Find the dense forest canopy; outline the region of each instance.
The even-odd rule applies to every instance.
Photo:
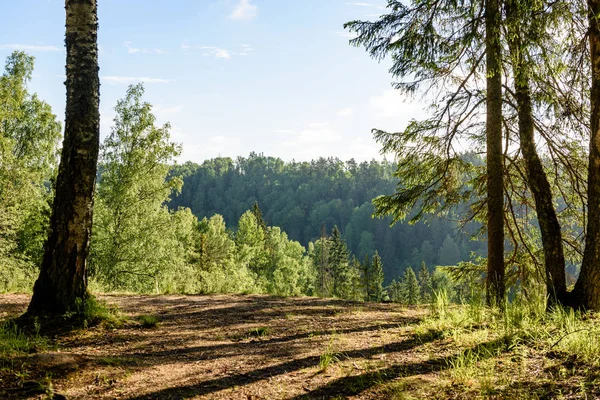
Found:
[[[387,161],[356,162],[352,159],[346,162],[332,158],[322,158],[308,162],[285,162],[278,158],[251,153],[248,157],[210,159],[199,165],[190,162],[174,167],[170,174],[183,177],[183,187],[181,193],[173,198],[169,205],[173,210],[187,206],[199,218],[220,214],[229,228],[236,229],[238,218],[257,201],[267,224],[280,227],[290,238],[305,245],[319,238],[323,225],[328,232],[335,226],[339,228],[350,252],[361,260],[367,255],[372,256],[378,250],[384,263],[386,283],[402,275],[409,265],[416,269],[424,261],[430,268],[439,265],[455,265],[460,261],[469,261],[472,255],[485,256],[485,242],[473,240],[479,225],[474,223],[464,229],[458,219],[450,215],[446,218],[436,217],[413,224],[399,223],[389,227],[393,217],[373,218],[374,208],[372,200],[378,196],[393,193],[398,182],[393,174],[397,167],[395,163]],[[470,157],[474,162],[478,157]]]

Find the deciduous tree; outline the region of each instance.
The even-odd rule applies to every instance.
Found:
[[[78,303],[87,297],[87,260],[92,227],[94,186],[96,177],[99,146],[99,77],[97,36],[98,22],[96,0],[66,0],[66,47],[67,51],[66,72],[67,96],[65,134],[60,165],[56,183],[56,193],[53,205],[49,234],[39,276],[34,287],[33,296],[28,308],[28,314],[61,313],[75,309]]]

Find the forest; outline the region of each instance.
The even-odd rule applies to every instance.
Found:
[[[31,87],[37,59],[23,49],[12,49],[0,79],[0,397],[13,399],[117,398],[138,399],[205,398],[283,399],[544,398],[600,398],[600,116],[600,1],[442,0],[388,1],[374,21],[358,19],[343,24],[351,46],[364,50],[376,61],[388,61],[395,91],[430,105],[396,132],[373,127],[371,134],[384,159],[358,162],[326,156],[297,162],[261,153],[179,162],[184,148],[170,122],[158,123],[161,109],[147,101],[149,88],[142,82],[129,84],[115,105],[109,128],[100,116],[101,84],[98,36],[100,3],[96,0],[65,0],[66,102],[64,122]],[[258,6],[250,0],[241,0],[229,18],[256,17]],[[216,58],[230,58],[220,49],[201,45],[200,50],[216,50]],[[145,53],[125,43],[130,53]]]
[[[485,256],[485,237],[475,237],[480,224],[472,224],[467,227],[461,226],[457,216],[435,217],[415,224],[399,223],[390,227],[392,217],[372,218],[374,210],[372,199],[380,195],[393,193],[398,181],[394,174],[396,163],[374,161],[358,163],[353,160],[345,162],[338,159],[320,159],[309,162],[285,162],[277,158],[250,154],[249,158],[207,160],[201,165],[187,163],[174,169],[171,174],[183,177],[183,185],[180,195],[174,196],[168,206],[172,209],[187,207],[199,218],[221,214],[229,228],[235,229],[240,216],[257,201],[268,225],[279,226],[289,237],[306,247],[320,237],[323,227],[329,234],[334,225],[338,227],[351,254],[361,260],[378,252],[382,258],[387,283],[403,274],[407,267],[419,268],[423,262],[431,269],[436,266],[452,266],[461,261],[469,261],[472,256]]]

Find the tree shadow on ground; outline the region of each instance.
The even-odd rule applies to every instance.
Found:
[[[193,385],[174,387],[131,398],[135,400],[163,398],[189,398],[208,394],[235,387],[249,384],[283,374],[307,368],[313,368],[318,366],[320,362],[320,356],[312,356],[304,358],[292,360],[272,366],[251,371],[244,373],[234,374],[219,378],[205,381]],[[361,359],[368,360],[379,354],[403,352],[409,351],[424,344],[422,340],[412,338],[403,341],[364,349],[359,349],[343,352],[340,356],[352,359]],[[412,367],[415,371],[420,368],[430,370],[434,366],[439,364],[434,361],[432,365],[430,362],[417,363]],[[333,385],[328,385],[323,388],[325,394],[337,388],[335,381]],[[401,365],[390,369],[405,368]],[[321,392],[315,391],[316,396]],[[340,384],[344,383],[340,379]],[[309,396],[304,398],[314,398]]]
[[[347,334],[372,332],[381,330],[397,328],[400,324],[396,323],[390,324],[380,324],[369,326],[344,329],[333,329],[308,332],[279,337],[262,339],[264,338],[255,339],[248,335],[248,341],[244,342],[218,344],[210,346],[197,346],[146,352],[126,352],[121,355],[125,358],[132,357],[143,360],[151,364],[158,362],[166,357],[189,361],[206,361],[226,357],[233,354],[256,355],[262,355],[272,357],[281,357],[289,354],[279,352],[269,345],[280,344],[316,337],[334,335],[342,335]],[[304,344],[308,346],[312,344],[308,343]]]
[[[407,351],[423,343],[422,338],[396,342],[382,346],[364,349],[371,337],[378,337],[391,330],[392,335],[404,326],[420,322],[419,313],[406,314],[406,310],[373,303],[356,303],[331,299],[302,298],[298,299],[287,299],[262,296],[121,296],[103,295],[98,297],[109,304],[120,306],[123,312],[133,317],[145,314],[157,315],[160,321],[157,329],[144,329],[131,318],[123,328],[115,330],[101,328],[57,337],[61,350],[75,357],[75,361],[52,354],[52,365],[44,364],[48,360],[31,355],[12,359],[31,370],[31,380],[40,380],[49,375],[65,384],[78,376],[91,376],[103,371],[119,374],[142,374],[157,367],[179,363],[190,365],[221,359],[223,365],[230,357],[245,360],[257,360],[263,367],[252,370],[244,369],[226,377],[222,371],[205,377],[205,381],[197,385],[169,388],[140,398],[186,397],[207,394],[307,368],[319,366],[320,356],[315,354],[315,346],[320,346],[327,342],[329,336],[357,334],[358,341],[354,347],[360,349],[344,352],[343,356],[368,359],[380,353]],[[257,327],[264,327],[270,331],[264,336],[252,336],[251,331]],[[11,306],[11,310],[19,310],[28,299],[24,297]],[[0,381],[0,394],[4,390]],[[13,386],[19,392],[21,388]]]

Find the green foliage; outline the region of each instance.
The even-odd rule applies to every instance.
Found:
[[[316,287],[315,294],[316,294],[322,297],[330,297],[333,290],[331,272],[329,268],[329,255],[331,246],[331,242],[323,227],[321,238],[313,242],[309,243],[308,250],[308,255],[310,262],[314,267],[316,271]]]
[[[74,326],[80,326],[85,327],[97,325],[103,325],[110,328],[117,328],[122,326],[125,320],[116,306],[112,306],[103,301],[99,301],[94,297],[89,295],[84,299],[77,299],[76,304],[76,308],[64,315],[65,319],[73,323]]]
[[[439,261],[439,265],[450,266],[455,265],[461,260],[461,256],[460,251],[458,247],[452,238],[448,235],[444,241],[439,251],[439,255],[438,259]]]
[[[126,290],[163,292],[165,288],[160,286],[168,281],[170,287],[185,286],[186,274],[181,275],[190,249],[192,231],[195,218],[183,209],[172,214],[165,204],[173,192],[180,190],[182,183],[180,178],[169,176],[170,164],[180,151],[179,146],[170,142],[169,125],[155,127],[155,118],[151,111],[151,105],[142,101],[144,91],[142,85],[130,86],[125,98],[119,101],[115,109],[117,113],[111,133],[104,141],[101,152],[101,166],[102,174],[98,184],[94,216],[94,227],[91,246],[90,275],[102,284],[107,290]],[[185,225],[189,232],[181,231]]]
[[[394,279],[391,283],[387,289],[390,300],[397,303],[401,303],[404,302],[404,298],[405,298],[403,289],[402,284]]]
[[[331,245],[329,253],[328,265],[330,270],[333,283],[332,295],[338,297],[343,297],[350,291],[349,284],[350,272],[349,253],[345,243],[337,226],[334,226],[330,237]]]
[[[209,159],[200,164],[188,163],[173,168],[172,175],[183,177],[184,183],[181,193],[168,204],[174,210],[180,207],[189,207],[199,219],[217,214],[222,215],[228,227],[233,231],[239,229],[240,217],[259,200],[261,218],[267,226],[277,226],[287,233],[289,239],[300,242],[307,249],[311,243],[326,253],[325,260],[329,258],[328,245],[320,246],[320,242],[331,233],[332,226],[337,226],[349,252],[362,261],[367,254],[372,256],[377,250],[384,264],[385,286],[394,278],[402,275],[407,266],[419,266],[423,260],[431,267],[439,265],[438,258],[444,241],[449,234],[460,250],[460,261],[468,260],[472,252],[483,255],[486,247],[485,241],[469,240],[481,226],[477,223],[470,223],[462,230],[454,219],[433,218],[427,223],[397,224],[390,228],[391,217],[374,219],[372,199],[379,195],[393,193],[399,180],[393,176],[397,164],[386,161],[374,161],[358,163],[352,160],[345,162],[334,158],[314,160],[310,162],[285,162],[280,159],[251,153],[248,157]],[[332,296],[331,272],[326,262],[320,261],[316,288],[326,296]],[[469,163],[482,163],[476,155],[465,159]],[[413,260],[412,251],[418,249],[418,257]],[[323,258],[323,254],[312,253],[312,256]]]
[[[145,314],[143,315],[138,316],[138,320],[143,328],[149,329],[158,327],[159,319],[154,315],[147,315]]]
[[[258,327],[249,331],[248,334],[249,337],[256,337],[260,338],[265,337],[269,334],[269,328],[267,327]]]
[[[43,243],[46,237],[50,210],[51,188],[50,181],[54,175],[57,164],[58,143],[61,131],[61,126],[49,105],[41,100],[34,94],[30,94],[27,87],[33,72],[34,58],[17,51],[8,57],[4,73],[0,78],[0,292],[29,290],[37,274],[37,266],[41,260]]]
[[[421,288],[418,281],[417,277],[412,268],[409,267],[405,272],[403,282],[402,282],[404,294],[405,299],[407,304],[412,305],[418,304],[420,301],[420,296]]]
[[[261,221],[253,211],[246,211],[240,218],[238,224],[238,229],[235,236],[236,247],[238,262],[246,265],[256,276],[258,286],[266,287],[266,279],[268,278],[269,256],[267,246],[267,241],[269,238],[269,232],[261,227]],[[272,247],[273,241],[269,239],[269,245]]]
[[[385,299],[385,292],[383,286],[384,277],[383,268],[383,264],[380,257],[378,252],[376,251],[370,264],[368,264],[368,273],[369,279],[367,288],[368,298],[370,301],[374,301],[379,302]]]
[[[0,361],[18,355],[28,354],[37,351],[50,347],[47,338],[40,336],[39,329],[33,335],[29,335],[20,330],[14,322],[8,321],[0,324]]]
[[[257,223],[265,234],[267,230],[267,226],[263,218],[262,210],[260,210],[259,206],[257,201],[255,201],[252,207],[251,211],[255,218]]]
[[[340,361],[341,354],[336,351],[335,336],[330,339],[330,340],[325,351],[320,355],[319,362],[319,368],[320,372],[326,372],[329,367]]]
[[[204,219],[200,224],[199,256],[198,261],[194,266],[197,272],[199,282],[198,291],[202,293],[221,293],[252,292],[257,291],[255,287],[256,276],[249,268],[246,259],[235,260],[242,253],[236,253],[236,243],[232,238],[232,234],[228,231],[222,216],[216,215],[208,220]]]
[[[280,228],[276,227],[270,227],[268,233],[267,245],[270,255],[270,268],[272,275],[268,277],[270,282],[267,287],[269,293],[281,296],[296,296],[310,293],[314,284],[313,270],[309,264],[309,260],[305,255],[305,249],[298,242],[290,241],[285,232],[281,232]]]
[[[151,105],[143,101],[143,86],[129,87],[124,99],[118,102],[112,131],[102,144],[89,265],[90,280],[96,290],[168,293],[256,292],[281,296],[314,295],[332,296],[359,301],[368,298],[380,302],[387,294],[382,290],[384,273],[382,258],[397,259],[404,253],[392,235],[404,235],[408,246],[421,248],[422,238],[431,236],[429,247],[438,249],[451,226],[432,225],[436,233],[421,225],[418,234],[407,234],[398,228],[387,229],[387,221],[373,220],[370,200],[378,193],[391,191],[396,183],[392,178],[393,164],[385,162],[355,163],[323,158],[310,163],[291,163],[252,154],[249,159],[239,158],[235,163],[227,159],[210,160],[201,166],[188,163],[182,166],[171,166],[181,149],[170,140],[169,125],[157,126]],[[56,146],[60,128],[46,105],[27,93],[25,84],[30,77],[33,60],[21,53],[10,59],[0,90],[5,101],[0,108],[3,156],[0,162],[0,191],[8,195],[0,199],[0,290],[21,290],[30,286],[37,273],[49,213],[50,183],[56,161]],[[242,215],[231,222],[216,213],[199,221],[188,208],[179,207],[190,192],[179,194],[183,179],[194,190],[199,189],[197,177],[212,188],[195,197],[193,203],[201,202],[207,211],[219,204],[228,215]],[[365,269],[350,253],[371,254],[376,253],[376,243],[382,243],[382,256],[369,266],[369,283],[365,281]],[[266,224],[270,220],[282,221],[288,231]],[[406,260],[393,266],[400,272],[408,265]],[[258,206],[257,197],[269,208],[265,214]],[[326,225],[335,226],[329,238],[325,232]],[[320,239],[312,241],[321,226],[323,232]],[[308,250],[292,238],[305,240]]]
[[[431,275],[427,266],[424,261],[421,264],[421,268],[418,274],[418,280],[420,283],[421,290],[420,295],[421,301],[424,303],[429,303],[432,301],[433,287],[433,283]]]

